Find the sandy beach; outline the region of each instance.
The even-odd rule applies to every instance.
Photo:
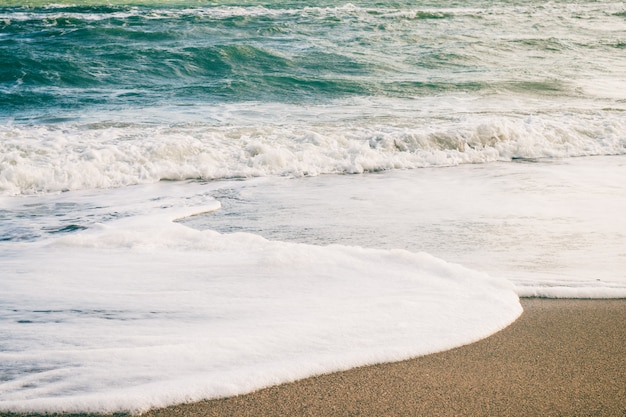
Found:
[[[237,397],[181,405],[149,411],[143,417],[222,416],[568,416],[626,416],[626,300],[581,300],[521,299],[525,312],[515,323],[497,334],[476,343],[448,351],[401,362],[371,366],[315,377],[284,385],[272,387]]]

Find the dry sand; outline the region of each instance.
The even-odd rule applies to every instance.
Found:
[[[373,416],[603,416],[626,417],[626,300],[566,300],[522,299],[525,313],[508,328],[482,341],[449,351],[397,363],[376,365],[315,377],[289,384],[269,388],[243,396],[176,406],[149,412],[143,417],[221,416]]]

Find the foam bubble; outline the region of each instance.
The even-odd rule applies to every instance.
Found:
[[[394,169],[406,169],[510,160],[514,158],[560,158],[577,156],[623,154],[626,150],[626,125],[620,114],[594,113],[587,114],[538,115],[525,118],[489,115],[483,116],[471,115],[460,120],[416,120],[414,125],[365,123],[348,126],[341,121],[316,126],[305,123],[226,126],[193,123],[170,126],[117,124],[26,126],[9,125],[0,128],[0,191],[5,194],[25,194],[83,189],[119,187],[162,180],[207,179],[270,176],[306,176],[333,173],[358,173]]]
[[[0,383],[0,410],[49,412],[62,411],[110,412],[124,410],[139,411],[180,402],[234,395],[312,375],[373,363],[399,360],[455,347],[487,336],[510,324],[522,311],[510,283],[421,253],[367,249],[335,245],[326,247],[270,241],[251,234],[224,235],[209,231],[202,232],[165,220],[192,213],[187,209],[179,212],[124,219],[50,241],[12,246],[12,255],[0,264],[0,311],[3,335],[0,365],[4,377]],[[196,210],[215,209],[213,204]]]

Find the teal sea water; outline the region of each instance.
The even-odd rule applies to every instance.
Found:
[[[0,152],[0,190],[11,195],[99,187],[115,187],[168,179],[246,177],[272,175],[315,175],[323,173],[348,173],[529,158],[624,154],[625,12],[622,2],[456,2],[200,2],[16,2],[4,0],[0,12]],[[112,163],[118,172],[106,172]],[[91,168],[87,176],[79,166]]]
[[[626,186],[626,7],[623,2],[580,0],[305,1],[111,0],[0,0],[0,412],[134,412],[181,402],[235,395],[312,375],[445,350],[484,338],[510,324],[521,312],[518,296],[626,298]]]
[[[183,2],[111,2],[10,2],[0,9],[1,38],[0,115],[4,120],[37,123],[64,120],[79,120],[85,114],[104,110],[116,112],[165,106],[175,114],[190,106],[248,102],[320,105],[336,100],[360,98],[410,99],[457,94],[484,97],[560,98],[566,100],[590,98],[604,100],[623,88],[624,12],[622,3],[572,2],[453,1],[433,2]],[[615,107],[610,101],[603,103],[608,108]]]

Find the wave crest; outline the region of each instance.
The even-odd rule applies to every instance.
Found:
[[[0,190],[5,194],[25,194],[80,189],[117,187],[163,180],[214,179],[267,176],[303,176],[333,173],[359,173],[395,169],[407,169],[520,159],[557,158],[592,155],[626,154],[626,125],[620,115],[602,117],[595,115],[570,115],[520,118],[488,116],[453,122],[405,127],[399,126],[371,125],[342,128],[330,126],[216,126],[192,124],[178,126],[106,125],[5,126],[0,129]]]

